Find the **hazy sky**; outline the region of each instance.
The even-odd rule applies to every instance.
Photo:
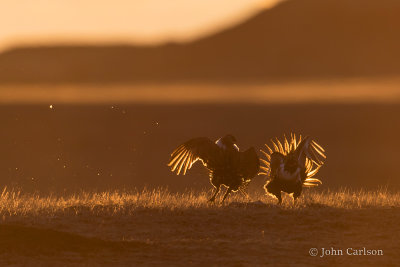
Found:
[[[252,15],[264,8],[269,8],[280,0],[129,0],[15,0],[1,0],[0,31],[0,48],[17,44],[44,43],[87,42],[130,42],[149,43],[162,42],[168,40],[183,41],[195,38],[211,31],[215,31]]]

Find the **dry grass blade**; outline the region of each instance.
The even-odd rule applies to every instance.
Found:
[[[67,196],[40,196],[36,194],[22,194],[18,191],[11,190],[4,188],[0,200],[0,214],[3,218],[3,221],[12,218],[16,219],[26,220],[27,216],[37,216],[38,220],[46,220],[55,216],[67,216],[65,217],[85,215],[96,216],[100,215],[105,216],[119,216],[125,214],[133,214],[138,210],[146,209],[163,210],[174,210],[178,209],[182,210],[213,209],[222,209],[227,206],[211,205],[208,201],[210,192],[193,192],[189,191],[182,193],[173,193],[163,188],[158,189],[127,192],[113,191],[97,193],[81,192],[83,193]],[[400,207],[400,193],[391,193],[384,190],[372,191],[351,191],[346,189],[342,189],[337,191],[306,191],[295,206],[290,203],[285,204],[283,208],[297,209],[301,208],[305,208],[311,204],[322,204],[329,207],[340,208],[389,207]],[[249,196],[253,202],[260,200],[267,204],[275,206],[276,200],[262,194],[250,194]],[[248,202],[248,199],[242,198],[240,194],[233,194],[228,200],[228,205],[232,202]],[[321,182],[313,178],[307,181],[307,186],[314,186]]]

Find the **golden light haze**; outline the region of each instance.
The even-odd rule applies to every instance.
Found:
[[[3,0],[2,5],[2,13],[0,17],[0,49],[16,45],[66,44],[81,43],[89,44],[120,43],[153,44],[171,41],[182,42],[191,40],[222,29],[232,24],[238,23],[263,9],[271,7],[280,0],[206,0],[198,1],[176,0],[148,0],[144,1],[138,0],[117,0],[112,2],[104,0],[87,0],[83,1],[75,0],[64,1],[58,0],[20,0],[16,1],[10,0]]]
[[[91,86],[50,85],[4,86],[0,87],[0,104],[48,104],[51,110],[57,104],[126,104],[130,103],[163,104],[228,104],[278,104],[323,103],[327,104],[348,103],[392,103],[400,103],[399,79],[350,79],[343,81],[322,80],[316,81],[252,85],[212,84],[165,84],[161,86],[156,84],[122,85],[104,86],[95,85]]]

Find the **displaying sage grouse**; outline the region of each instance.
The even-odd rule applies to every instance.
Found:
[[[301,134],[298,140],[294,134],[291,134],[289,141],[285,135],[282,143],[276,137],[276,141],[271,140],[272,144],[272,149],[266,144],[267,151],[261,151],[267,159],[261,159],[262,164],[261,168],[262,172],[259,174],[266,174],[270,179],[264,187],[267,193],[276,197],[280,204],[282,201],[281,192],[293,193],[294,201],[299,197],[302,191],[302,187],[313,187],[323,183],[320,180],[314,177],[324,163],[326,158],[324,149],[308,136],[302,139]]]
[[[254,177],[258,174],[260,165],[259,159],[253,147],[250,148],[243,152],[239,152],[239,148],[236,144],[236,138],[229,134],[214,142],[208,138],[204,137],[195,138],[188,141],[177,147],[173,152],[168,166],[170,166],[172,171],[178,175],[181,174],[185,175],[187,170],[191,168],[196,161],[200,160],[209,171],[210,181],[215,188],[215,192],[209,201],[214,201],[220,189],[221,185],[227,186],[228,188],[223,198],[222,203],[232,191],[237,191],[242,186],[248,183]]]

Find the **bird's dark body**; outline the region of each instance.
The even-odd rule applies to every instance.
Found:
[[[281,192],[285,192],[289,194],[293,194],[294,199],[295,199],[301,195],[303,184],[300,182],[296,182],[292,183],[284,181],[277,179],[271,179],[265,186],[265,190],[266,188],[267,192],[275,196],[278,200],[280,202],[282,201],[281,194]]]
[[[232,191],[237,191],[239,188],[243,183],[245,178],[240,175],[235,167],[236,165],[232,162],[228,162],[228,165],[222,164],[219,166],[217,166],[214,170],[210,170],[210,181],[213,186],[217,188],[223,185],[230,187],[231,187]]]
[[[237,191],[242,186],[249,182],[252,178],[258,174],[260,165],[259,159],[253,147],[241,153],[235,143],[236,139],[232,135],[228,135],[214,142],[207,138],[203,137],[191,139],[180,146],[171,154],[171,160],[169,164],[172,168],[172,171],[177,171],[178,175],[182,170],[184,175],[186,170],[190,168],[195,161],[202,160],[203,164],[209,171],[211,184],[215,187],[215,192],[209,201],[214,201],[220,189],[221,185],[228,187],[227,191],[224,196],[223,201],[228,196],[231,191]]]

